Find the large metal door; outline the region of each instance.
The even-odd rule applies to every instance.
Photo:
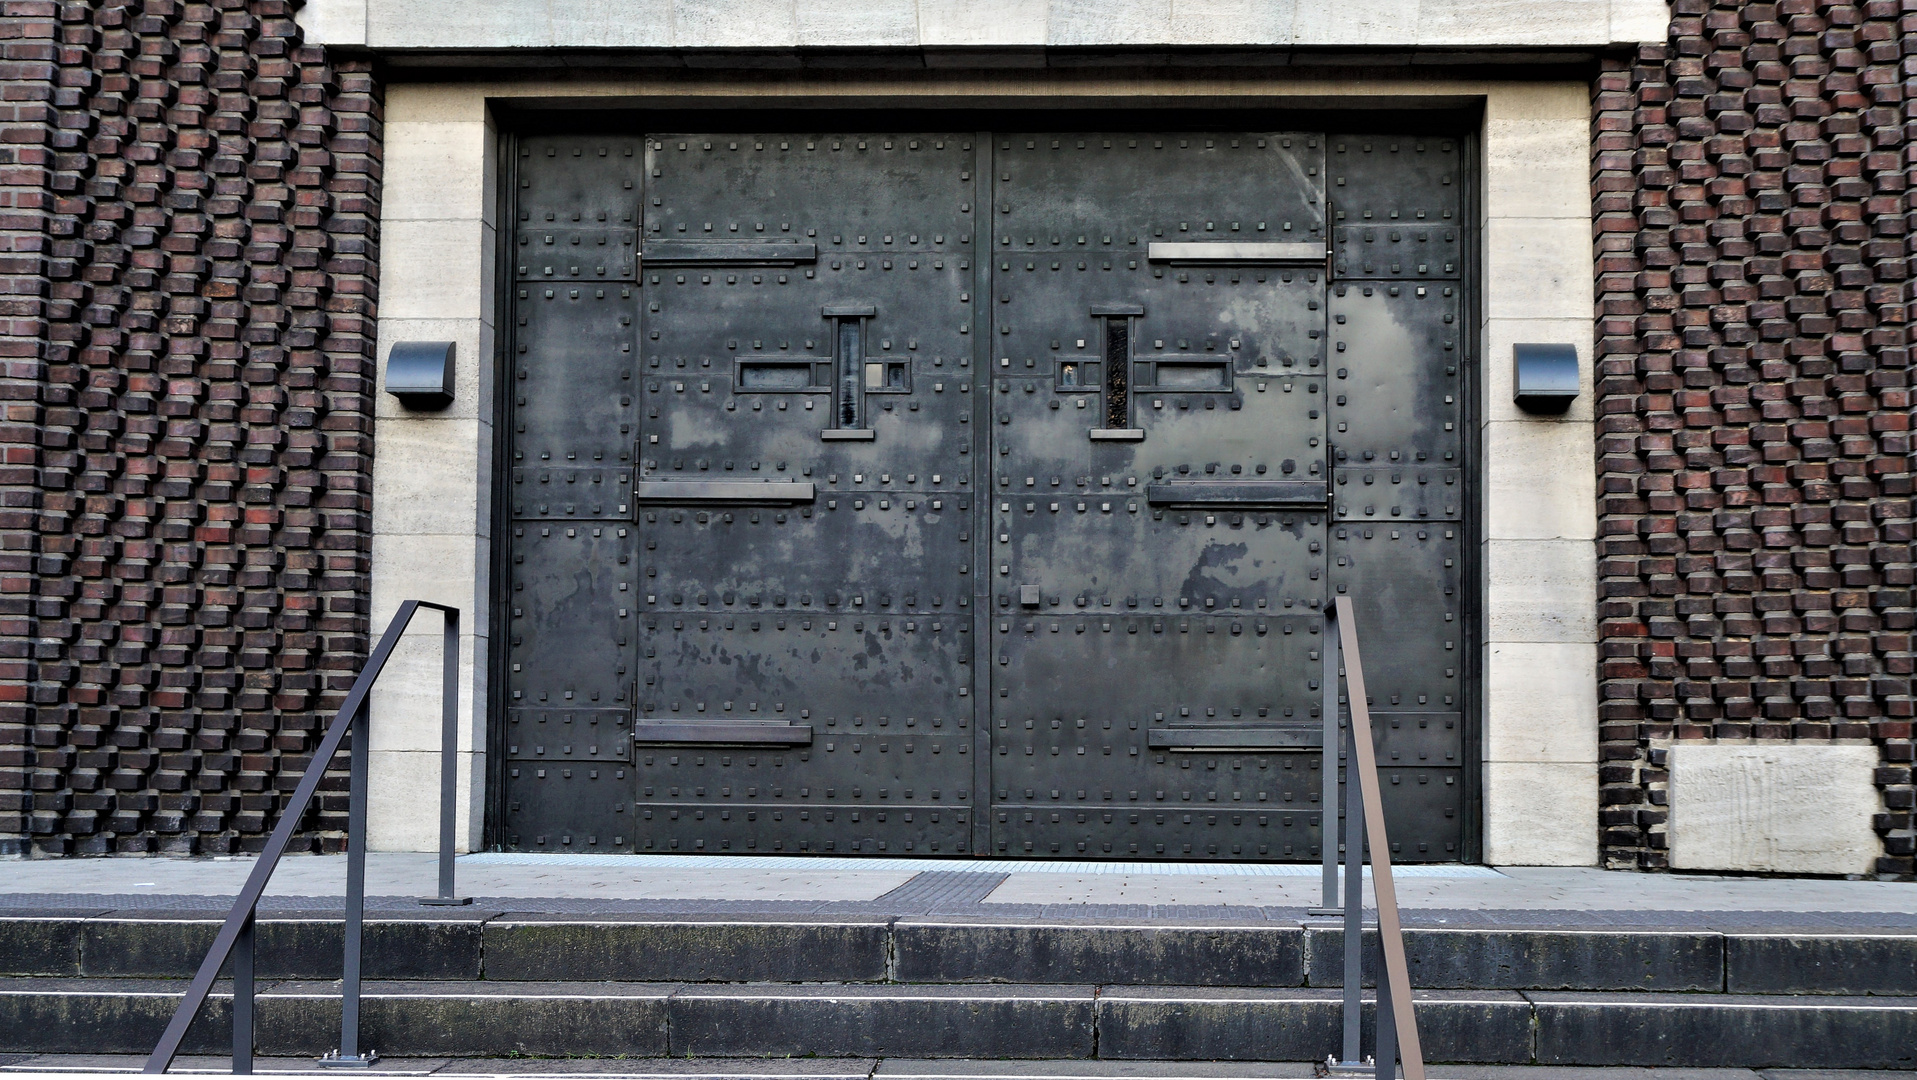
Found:
[[[997,139],[994,257],[994,664],[992,846],[997,853],[1310,858],[1318,849],[1317,756],[1318,648],[1326,545],[1324,148],[1316,135],[1248,133],[1055,135]]]
[[[1399,858],[1457,859],[1461,851],[1464,450],[1457,144],[1246,131],[1090,134],[814,133],[527,136],[518,140],[510,424],[511,514],[502,536],[509,600],[501,840],[530,850],[800,852],[1310,860],[1320,852],[1320,609],[1335,589],[1359,600]]]
[[[639,524],[640,656],[635,728],[640,850],[967,853],[972,793],[971,425],[971,138],[933,135],[657,135],[646,149]]]

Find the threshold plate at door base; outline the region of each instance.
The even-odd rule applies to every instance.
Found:
[[[797,725],[781,722],[683,720],[673,719],[639,719],[634,724],[633,739],[635,743],[680,743],[733,745],[737,744],[803,746],[811,744],[814,738],[811,725]]]
[[[1175,752],[1279,750],[1309,749],[1323,746],[1323,734],[1321,730],[1303,727],[1277,728],[1184,727],[1180,728],[1154,728],[1148,732],[1148,747]]]

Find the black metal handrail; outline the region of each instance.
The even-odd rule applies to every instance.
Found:
[[[1325,611],[1322,676],[1324,743],[1321,849],[1323,854],[1323,904],[1313,914],[1337,914],[1343,917],[1343,1055],[1326,1061],[1326,1072],[1353,1073],[1373,1072],[1377,1080],[1395,1080],[1400,1057],[1405,1080],[1425,1080],[1422,1052],[1413,1006],[1371,732],[1371,721],[1351,598],[1339,595]],[[1371,857],[1379,939],[1385,976],[1377,986],[1376,1046],[1370,1067],[1359,1058],[1362,970],[1362,861],[1367,848]],[[1342,785],[1345,802],[1345,866],[1343,903],[1338,902],[1336,799]],[[1338,685],[1343,674],[1350,719],[1340,732]],[[1339,785],[1338,756],[1342,745],[1348,777]]]
[[[459,609],[425,601],[403,601],[336,713],[207,954],[145,1066],[144,1073],[163,1073],[170,1066],[229,958],[233,959],[232,1073],[249,1074],[253,1071],[254,957],[256,910],[265,888],[347,734],[351,731],[347,887],[344,934],[341,1039],[338,1051],[322,1059],[327,1065],[368,1066],[377,1060],[377,1052],[362,1053],[358,1047],[366,849],[369,693],[416,611],[422,606],[443,612],[443,655],[440,838],[438,858],[438,895],[420,902],[430,904],[461,904],[469,901],[454,896],[454,872],[459,632]]]

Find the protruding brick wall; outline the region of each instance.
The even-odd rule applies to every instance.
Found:
[[[320,724],[365,654],[367,625],[372,373],[380,150],[380,93],[367,63],[335,62],[300,42],[289,0],[4,1],[8,74],[0,146],[5,313],[0,552],[0,846],[49,852],[227,851],[259,846],[275,797],[297,779]],[[336,800],[310,824],[320,838],[338,828],[345,806]]]
[[[1664,866],[1664,757],[1651,743],[1672,738],[1873,739],[1881,748],[1883,872],[1912,872],[1913,565],[1911,435],[1912,283],[1917,165],[1917,1],[1739,3],[1677,0],[1668,43],[1605,65],[1594,91],[1594,184],[1598,249],[1602,851],[1609,866]]]

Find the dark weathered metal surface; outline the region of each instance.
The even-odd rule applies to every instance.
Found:
[[[1153,505],[1176,506],[1193,506],[1214,505],[1323,507],[1327,500],[1326,485],[1321,481],[1172,481],[1147,485],[1147,499]]]
[[[1421,812],[1393,829],[1407,859],[1460,857],[1457,775],[1466,754],[1459,624],[1465,465],[1456,144],[1352,140],[1303,132],[1003,134],[738,134],[522,137],[510,433],[509,629],[505,844],[538,850],[922,852],[1307,859],[1319,853],[1319,609],[1340,590],[1358,599],[1377,690],[1381,761],[1424,769],[1385,798]],[[1419,270],[1381,270],[1331,227],[1415,221],[1432,236],[1369,242],[1440,254]],[[525,736],[533,710],[625,710],[614,743]],[[569,256],[626,244],[636,235],[638,269],[622,283]]]
[[[1226,134],[1000,137],[993,165],[1001,202],[995,222],[994,625],[998,688],[993,726],[993,851],[1005,854],[1131,854],[1189,858],[1306,858],[1318,852],[1317,773],[1306,754],[1270,752],[1311,724],[1325,529],[1323,147],[1315,135]],[[1260,262],[1250,252],[1295,257],[1319,244],[1314,266],[1167,266],[1152,260]],[[1086,427],[1139,431],[1135,441],[1086,440]],[[1041,603],[1014,607],[1013,586],[1036,585]]]

